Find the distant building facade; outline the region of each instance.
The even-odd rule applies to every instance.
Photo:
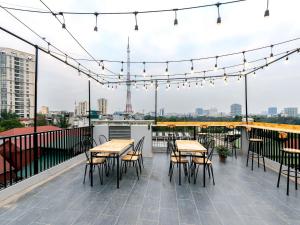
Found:
[[[159,111],[159,116],[165,116],[165,112],[164,108],[161,108]]]
[[[298,108],[296,107],[286,107],[288,108],[284,108],[284,116],[289,117],[297,117],[298,115]]]
[[[268,110],[268,115],[270,116],[274,116],[278,114],[277,109],[277,107],[269,107]]]
[[[44,115],[50,114],[49,113],[49,107],[45,106],[41,106],[41,108],[40,113]]]
[[[79,102],[78,105],[75,105],[75,115],[78,116],[87,116],[88,114],[89,107],[88,106],[88,102],[86,101],[81,101],[83,102]]]
[[[233,116],[241,116],[242,114],[242,106],[239,104],[232,104],[230,107],[230,115]]]
[[[22,118],[34,118],[34,105],[35,63],[35,55],[16,50],[8,48],[0,48],[0,111],[11,112],[15,113]]]
[[[202,116],[204,114],[203,110],[204,112],[203,108],[196,108],[195,112],[197,116]]]
[[[106,115],[107,113],[107,99],[103,98],[101,98],[97,100],[99,113],[102,115]]]

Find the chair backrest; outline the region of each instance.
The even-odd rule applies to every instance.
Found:
[[[134,149],[134,153],[138,152],[142,152],[143,148],[143,147],[145,136],[143,136],[138,142]]]
[[[88,161],[90,161],[90,158],[88,154],[89,149],[93,147],[96,143],[94,139],[90,137],[84,137],[81,141],[80,143],[81,147],[82,148],[83,148],[85,154]]]
[[[103,144],[108,141],[106,136],[104,135],[99,135],[99,144]]]
[[[210,140],[207,147],[208,153],[207,158],[210,160],[212,160],[213,155],[215,146],[215,141],[214,140]]]

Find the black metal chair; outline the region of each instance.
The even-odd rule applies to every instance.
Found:
[[[254,158],[256,158],[258,163],[258,168],[260,165],[260,159],[261,157],[263,161],[264,171],[266,171],[264,155],[262,151],[263,139],[257,137],[257,131],[256,129],[253,133],[252,130],[252,129],[248,127],[247,130],[246,136],[249,143],[248,149],[246,166],[248,167],[249,158],[251,157],[251,166],[251,170],[253,170]],[[251,134],[252,131],[252,136]],[[250,155],[251,152],[251,156]]]
[[[139,167],[141,172],[141,166],[138,154],[139,150],[140,152],[142,147],[143,147],[144,137],[140,139],[136,146],[132,151],[132,154],[127,154],[121,158],[121,178],[124,171],[124,169],[126,174],[127,170],[127,166],[128,168],[130,164],[134,164],[133,165],[136,169],[136,173],[139,180]]]
[[[199,167],[200,165],[204,165],[204,169],[207,169],[208,171],[209,179],[212,175],[213,183],[214,186],[215,184],[213,169],[213,166],[212,159],[214,151],[215,145],[214,140],[210,140],[210,141],[207,147],[208,153],[206,156],[193,156],[190,168],[191,170],[190,175],[191,173],[194,177],[194,184],[196,184],[196,181],[198,173]]]
[[[95,143],[96,143],[94,139],[89,137],[87,137],[82,140],[81,141],[81,148],[83,148],[86,158],[85,168],[84,177],[83,183],[85,183],[87,168],[90,167],[89,170],[89,178],[91,175],[91,169],[92,171],[95,167],[96,165],[98,168],[99,175],[101,186],[103,183],[103,173],[104,169],[107,170],[107,165],[106,167],[107,160],[106,162],[106,157],[99,157],[98,154],[94,156],[92,162],[91,160],[88,153],[89,149],[93,147]]]
[[[190,181],[190,178],[188,168],[188,163],[189,163],[188,159],[184,156],[179,156],[179,152],[176,149],[175,145],[171,142],[170,145],[171,152],[170,157],[170,161],[169,172],[170,182],[172,181],[172,177],[174,168],[174,165],[178,166],[179,164],[183,165],[185,174],[186,178],[187,176],[189,181]]]
[[[142,165],[144,169],[143,158],[143,152],[142,154],[143,149],[145,136],[143,136],[139,141],[137,145],[135,147],[135,153],[134,150],[129,151],[127,154],[130,155],[134,155],[138,156],[139,159],[137,159],[141,162],[139,164],[140,166],[140,172],[141,170],[141,165]]]
[[[107,137],[104,135],[99,135],[98,140],[99,138],[99,143],[102,144],[103,144],[108,141]]]
[[[298,178],[298,174],[300,170],[300,149],[283,148],[281,151],[281,160],[279,172],[278,177],[277,187],[279,187],[280,182],[281,174],[283,174],[287,176],[287,195],[289,195],[289,185],[290,177],[294,177],[295,179],[295,187],[296,191],[298,189],[297,184]],[[282,166],[285,160],[286,163],[287,161],[287,169],[283,170],[282,171]],[[297,162],[298,160],[298,164]],[[292,167],[292,171],[291,169]]]

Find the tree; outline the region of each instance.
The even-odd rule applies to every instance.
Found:
[[[39,114],[37,116],[37,126],[44,126],[48,125],[48,123],[46,119],[45,115]]]
[[[58,120],[57,125],[58,126],[61,128],[68,128],[69,126],[69,120],[65,115],[61,115],[63,116],[60,116]]]
[[[19,116],[17,114],[8,112],[3,112],[1,113],[0,124],[0,131],[3,131],[15,128],[24,127],[24,126],[19,120]]]

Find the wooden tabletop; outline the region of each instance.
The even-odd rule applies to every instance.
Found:
[[[201,144],[197,141],[193,140],[176,140],[176,143],[178,151],[183,152],[207,152],[207,149]]]
[[[121,153],[130,147],[134,142],[134,140],[132,139],[112,139],[112,140],[107,142],[103,144],[90,149],[90,152],[95,153],[108,153],[119,154]]]

